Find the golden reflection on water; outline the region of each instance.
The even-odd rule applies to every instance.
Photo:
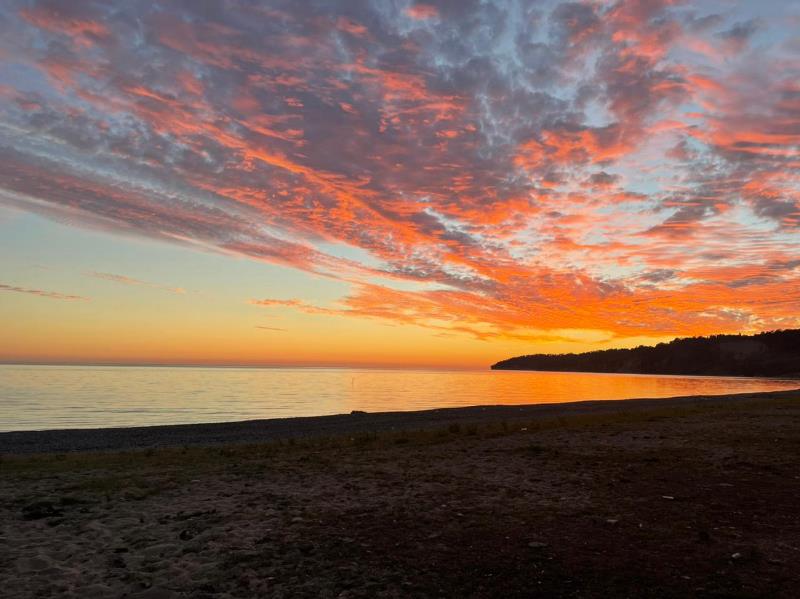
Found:
[[[316,368],[216,368],[25,366],[0,366],[0,431],[60,428],[85,428],[207,422],[345,413],[358,409],[371,412],[498,404],[512,405],[590,400],[613,400],[643,397],[658,398],[688,395],[712,395],[800,388],[800,381],[795,380],[541,372],[381,370]]]

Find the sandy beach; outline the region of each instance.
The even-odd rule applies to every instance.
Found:
[[[0,434],[0,575],[3,597],[792,597],[800,595],[800,391],[711,398],[685,398],[510,407],[485,407],[406,413],[367,414],[206,425]]]

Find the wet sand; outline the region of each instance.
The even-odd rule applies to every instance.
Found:
[[[0,596],[27,597],[800,597],[800,391],[716,398],[687,398],[374,414],[179,427],[2,434],[0,438]]]

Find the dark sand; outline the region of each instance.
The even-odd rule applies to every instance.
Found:
[[[800,391],[740,396],[461,409],[174,427],[0,434],[0,596],[17,597],[706,597],[799,597],[800,589]],[[10,455],[44,451],[73,452],[60,454]],[[110,450],[159,447],[118,453]]]

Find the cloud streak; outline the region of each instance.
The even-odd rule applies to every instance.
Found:
[[[172,287],[145,281],[127,276],[110,273],[92,271],[85,274],[94,278],[109,281],[126,285],[142,286],[165,291],[176,294],[185,294],[186,290],[179,287]]]
[[[66,294],[50,291],[16,286],[0,283],[0,291],[4,291],[27,294],[33,295],[45,298],[68,301],[89,301],[88,297],[76,295]]]
[[[280,332],[286,332],[287,330],[288,329],[277,327],[273,327],[260,325],[256,325],[255,328],[264,330]]]

